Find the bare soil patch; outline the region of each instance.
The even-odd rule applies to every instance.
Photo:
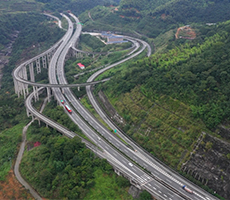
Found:
[[[34,199],[31,195],[17,180],[14,175],[13,170],[10,170],[10,171],[6,178],[6,181],[0,181],[0,199],[4,199],[5,200],[10,199],[21,200],[30,199]]]
[[[181,27],[178,28],[176,33],[175,35],[176,39],[182,38],[185,39],[191,39],[189,40],[194,39],[196,38],[196,34],[194,30],[188,25]]]

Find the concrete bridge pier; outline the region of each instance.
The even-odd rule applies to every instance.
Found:
[[[48,65],[50,63],[52,56],[52,54],[50,53],[48,53],[47,56]]]
[[[51,90],[48,86],[46,89],[47,89],[47,97],[49,103],[51,100]]]
[[[30,117],[31,115],[28,109],[26,108],[27,117]]]
[[[36,64],[37,74],[41,73],[41,67],[40,58],[39,58],[37,59],[36,60]]]
[[[21,83],[17,81],[18,87],[17,93],[18,97],[18,99],[21,95]]]
[[[35,82],[34,70],[33,66],[33,62],[32,61],[29,65],[30,78],[31,82]]]
[[[47,64],[46,55],[42,57],[42,62],[43,68],[47,69]]]
[[[77,53],[74,49],[70,48],[69,50],[70,56],[75,57],[77,57]]]
[[[114,172],[119,176],[121,176],[121,174],[119,170],[115,169],[114,168]]]
[[[136,199],[137,198],[138,198],[140,194],[142,191],[143,190],[141,190],[135,186],[133,185],[131,185],[128,192],[131,196],[132,194],[132,197]]]
[[[19,94],[18,81],[14,78],[13,77],[14,84],[15,94]]]
[[[17,83],[17,93],[19,98],[21,96],[19,95],[24,95],[24,98],[26,96],[25,92],[25,88],[24,83],[22,83],[18,81],[16,81]],[[23,75],[21,70],[19,73],[19,76],[23,78],[22,75]]]
[[[39,99],[38,88],[37,86],[33,86],[33,89],[34,99],[36,103]]]
[[[26,97],[26,92],[27,94],[26,89],[26,84],[22,83],[19,83],[20,93],[20,94],[24,95],[24,100]],[[27,80],[26,67],[25,65],[20,72],[19,70],[19,76],[23,79]]]
[[[130,179],[130,181],[131,185],[132,185],[139,189],[140,190],[142,190],[141,186],[139,184],[136,180],[132,179]]]
[[[35,118],[31,113],[32,118],[32,122],[34,122]]]
[[[26,64],[22,69],[22,77],[23,79],[28,80],[27,69]],[[25,92],[23,93],[26,93],[26,97],[29,93],[28,86],[28,84],[24,84],[23,83]]]
[[[22,87],[23,95],[24,95],[24,99],[26,99],[26,95],[27,97],[26,92],[25,84],[23,83],[21,83]]]

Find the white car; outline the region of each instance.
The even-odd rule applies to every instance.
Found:
[[[133,167],[133,164],[131,163],[128,164],[132,167]]]

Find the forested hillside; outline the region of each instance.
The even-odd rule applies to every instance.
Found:
[[[173,41],[171,45],[173,48],[166,53],[162,54],[158,53],[153,55],[149,58],[145,58],[129,64],[124,64],[122,69],[110,73],[115,75],[110,81],[97,88],[97,93],[100,89],[106,94],[112,104],[125,121],[120,125],[130,137],[140,144],[148,151],[169,165],[182,173],[189,159],[189,166],[201,177],[208,182],[208,186],[226,198],[229,194],[228,190],[222,190],[223,187],[229,188],[229,177],[228,170],[223,168],[224,163],[220,160],[230,164],[229,156],[227,156],[230,152],[228,147],[220,149],[220,144],[229,139],[229,121],[230,117],[229,80],[230,73],[229,69],[230,63],[230,20],[215,27],[211,27],[203,26],[199,39],[193,40],[180,45]],[[194,148],[200,145],[199,154],[195,156],[202,156],[208,162],[198,168],[194,163],[197,159],[189,153],[195,154]],[[211,154],[215,152],[219,152],[217,160],[211,161]],[[219,131],[219,126],[222,122],[226,125],[223,128],[225,132]],[[216,186],[215,176],[222,177]],[[222,139],[218,144],[216,137]],[[126,73],[120,73],[121,70]]]
[[[6,14],[0,15],[0,19],[2,23],[0,23],[0,42],[1,58],[9,59],[9,62],[3,63],[1,59],[1,65],[3,64],[4,68],[0,70],[2,77],[0,85],[0,152],[1,150],[0,157],[0,189],[1,187],[0,199],[8,199],[17,197],[21,198],[21,194],[25,200],[28,195],[26,195],[27,191],[20,187],[20,183],[14,184],[17,181],[13,175],[7,176],[14,163],[14,160],[17,154],[18,146],[20,144],[23,126],[30,120],[26,115],[23,96],[20,98],[15,94],[12,76],[11,74],[13,69],[24,60],[28,59],[48,48],[54,43],[63,35],[63,31],[59,29],[53,21],[47,20],[47,17],[43,15],[34,13],[10,13]],[[11,180],[7,180],[7,189],[5,191],[6,177]],[[18,192],[17,195],[13,193]],[[10,174],[13,174],[12,170]]]
[[[74,1],[68,0],[35,0],[38,2],[44,3],[44,5],[43,9],[48,10],[62,12],[66,10],[70,10],[74,13],[79,14],[85,11],[93,8],[98,5],[109,5],[113,4],[117,5],[119,2],[119,0],[96,0],[98,1],[92,0],[72,0]]]
[[[152,1],[146,0],[141,1],[135,0],[121,0],[120,5],[122,9],[131,9],[133,8],[138,10],[139,11],[148,11],[156,9],[156,8],[169,2],[172,2],[172,0],[156,0]]]
[[[97,157],[88,149],[85,146],[77,136],[73,140],[63,136],[58,136],[57,131],[46,127],[40,127],[36,122],[29,130],[29,139],[27,151],[26,151],[21,164],[21,171],[23,175],[43,197],[54,199],[92,199],[105,189],[105,194],[100,194],[100,199],[115,199],[117,195],[125,199],[132,199],[132,196],[126,193],[126,188],[130,185],[129,181],[122,177],[118,177],[113,171],[112,166],[108,164],[106,160]],[[33,148],[33,144],[37,141],[41,141],[41,146]],[[66,119],[64,112],[59,112],[56,116],[61,116]],[[106,192],[109,186],[113,188],[109,188],[110,192]],[[56,109],[54,113],[58,113]],[[89,193],[90,191],[90,195],[86,195]]]
[[[107,9],[100,7],[95,8],[91,11],[91,15],[94,21],[95,22],[89,21],[87,15],[83,15],[81,19],[82,20],[87,23],[85,29],[92,29],[92,24],[94,28],[108,30],[115,29],[118,31],[125,33],[133,33],[133,30],[150,38],[154,38],[172,29],[178,28],[179,26],[194,23],[199,23],[203,24],[208,23],[214,23],[227,20],[230,18],[230,14],[229,10],[230,6],[230,2],[227,0],[223,1],[219,0],[202,0],[204,1],[196,0],[192,1],[186,0],[176,0],[152,1],[144,0],[146,1],[132,0],[122,0],[119,7],[116,9]]]
[[[0,179],[4,180],[10,168],[10,161],[15,158],[17,146],[20,141],[20,133],[23,125],[28,122],[25,112],[23,97],[19,98],[14,94],[12,78],[11,74],[14,67],[22,61],[40,53],[58,40],[65,33],[52,21],[47,21],[46,17],[34,12],[49,11],[57,13],[69,10],[77,15],[81,14],[80,19],[83,23],[83,30],[110,30],[136,35],[150,41],[165,34],[170,32],[168,38],[163,42],[167,47],[163,53],[154,55],[134,62],[130,61],[104,76],[113,76],[109,82],[96,86],[96,93],[102,90],[125,121],[120,126],[131,137],[153,155],[171,167],[190,178],[191,174],[184,172],[185,166],[194,171],[202,181],[194,180],[214,195],[214,191],[227,198],[230,194],[226,188],[230,187],[230,172],[226,166],[230,165],[229,135],[230,103],[229,93],[230,63],[230,21],[220,23],[230,18],[230,0],[153,0],[97,0],[33,0],[29,2],[21,0],[17,3],[12,1],[4,1],[4,6],[0,13],[0,50],[6,48],[14,37],[12,53],[8,64],[4,67],[0,93],[0,130],[9,129],[0,134],[0,143],[1,148],[0,159],[1,170]],[[22,173],[42,195],[48,198],[92,199],[96,197],[115,199],[117,193],[122,200],[132,198],[126,194],[128,182],[112,173],[112,168],[103,160],[98,159],[77,139],[71,140],[58,135],[57,131],[44,126],[39,127],[37,124],[29,130],[28,147],[22,163]],[[54,102],[49,104],[46,114],[80,134],[81,132],[63,113],[61,107],[56,107]],[[102,51],[119,50],[119,46],[112,48],[96,42],[89,36],[81,36],[82,43],[78,46],[83,50]],[[105,57],[101,56],[92,61],[90,56],[81,60],[92,68],[113,62],[126,53],[118,51]],[[187,24],[193,26],[196,32],[196,37],[190,40],[180,39],[176,40],[174,36],[176,29]],[[67,62],[69,68],[76,67],[77,60],[71,59]],[[204,164],[197,169],[196,157],[199,157]],[[68,80],[73,80],[74,70],[66,74]],[[39,147],[32,148],[36,141],[42,142]],[[36,80],[44,79],[45,75],[41,74]],[[209,22],[218,24],[212,26],[204,25]],[[81,90],[78,95],[84,94],[86,90]],[[12,139],[13,131],[17,136]],[[77,79],[86,81],[86,77]],[[113,187],[114,191],[108,193]],[[99,184],[105,181],[105,185]]]
[[[11,74],[16,65],[20,63],[24,60],[28,59],[42,51],[42,49],[46,49],[50,47],[50,45],[56,42],[62,35],[63,31],[57,28],[56,24],[46,21],[47,17],[43,15],[39,14],[20,14],[16,15],[11,15],[1,16],[1,18],[5,23],[1,29],[0,34],[4,34],[5,39],[2,43],[2,48],[6,47],[6,46],[10,41],[12,33],[13,35],[17,30],[18,35],[14,42],[14,44],[9,62],[2,70],[3,74],[1,83],[0,98],[0,131],[6,128],[16,124],[23,118],[20,115],[23,110],[24,112],[24,105],[22,101],[14,94],[14,89],[13,80]],[[30,53],[25,53],[28,51]],[[49,40],[49,42],[46,41]]]
[[[0,15],[5,14],[13,13],[15,14],[29,12],[41,12],[42,3],[38,3],[34,0],[3,0],[5,1],[1,1],[0,8]]]
[[[31,130],[26,152],[20,169],[24,176],[41,194],[49,198],[86,199],[96,199],[100,198],[107,199],[114,199],[118,196],[122,199],[134,199],[128,193],[129,181],[122,177],[118,177],[113,171],[113,169],[105,160],[97,158],[80,140],[76,138],[72,140],[60,135],[56,130],[50,129],[44,126],[40,127],[36,124]],[[31,120],[26,115],[23,97],[18,98],[15,92],[11,73],[15,66],[47,49],[57,41],[65,32],[56,26],[53,20],[50,21],[46,16],[34,13],[26,13],[22,14],[9,14],[0,16],[4,22],[1,33],[7,37],[1,46],[3,50],[12,44],[12,51],[8,56],[10,62],[3,67],[3,77],[1,82],[0,99],[0,151],[0,187],[2,190],[0,194],[0,199],[7,199],[19,197],[23,199],[30,198],[26,190],[16,190],[14,186],[8,184],[7,192],[4,187],[9,181],[7,175],[12,168],[21,140],[22,128]],[[79,128],[71,121],[65,115],[62,108],[58,110],[49,107],[47,113],[54,116],[55,120],[67,126],[70,124],[71,131],[80,132]],[[44,81],[44,72],[36,76],[36,82],[40,80]],[[34,149],[31,149],[36,141],[40,141],[42,145]],[[38,107],[42,102],[37,102],[36,106]],[[54,108],[57,102],[53,102]],[[11,178],[16,181],[15,177]],[[54,153],[52,149],[56,149]]]
[[[157,54],[143,60],[138,61],[130,67],[130,71],[123,76],[119,76],[113,79],[113,83],[112,86],[115,87],[113,91],[119,91],[119,93],[129,92],[137,85],[144,85],[145,88],[149,96],[156,94],[163,94],[172,96],[174,98],[181,100],[185,103],[190,105],[193,111],[194,116],[202,119],[208,128],[214,128],[221,122],[230,116],[229,97],[229,82],[228,82],[230,74],[229,68],[230,64],[230,37],[229,33],[230,29],[230,24],[227,22],[219,26],[216,34],[206,39],[202,44],[196,43],[196,41],[189,43],[171,50],[165,54]]]

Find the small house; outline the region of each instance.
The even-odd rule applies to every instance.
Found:
[[[85,66],[81,63],[76,64],[78,65],[80,69],[85,69]]]

